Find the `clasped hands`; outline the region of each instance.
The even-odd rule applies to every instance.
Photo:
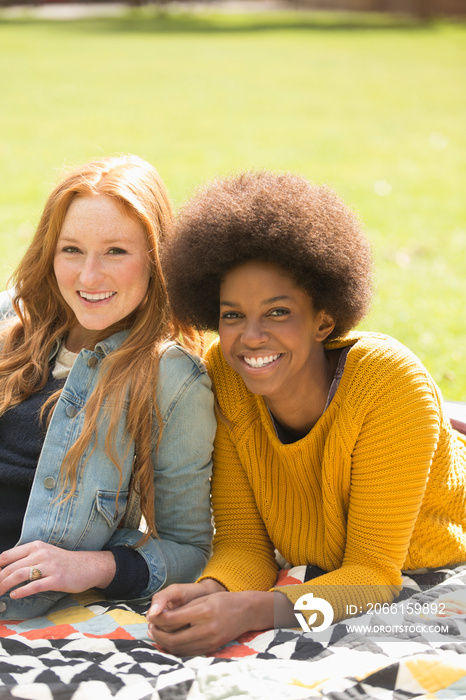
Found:
[[[284,595],[277,592],[255,591],[227,592],[222,585],[211,579],[206,579],[200,582],[188,584],[173,584],[154,595],[147,616],[149,624],[148,635],[167,652],[181,656],[191,656],[211,653],[246,632],[273,628],[278,619],[281,626],[293,626],[292,606]]]
[[[116,566],[113,554],[108,551],[70,551],[39,541],[35,541],[4,551],[0,556],[0,595],[5,595],[9,590],[11,599],[19,599],[45,591],[58,591],[66,593],[78,593],[93,587],[104,588],[109,585],[115,576]]]

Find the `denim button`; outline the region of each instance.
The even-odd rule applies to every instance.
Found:
[[[0,601],[0,613],[6,612],[7,606],[5,602]]]
[[[68,405],[66,408],[66,415],[71,418],[73,418],[77,415],[78,411],[77,407],[72,405]]]
[[[98,364],[98,358],[94,355],[89,358],[87,363],[88,367],[93,368]]]
[[[52,489],[54,488],[56,484],[56,480],[53,477],[49,476],[50,477],[46,477],[44,481],[44,485],[46,489]]]

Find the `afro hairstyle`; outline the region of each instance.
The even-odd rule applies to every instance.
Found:
[[[292,278],[310,296],[315,310],[325,310],[337,324],[328,339],[343,335],[357,324],[368,310],[372,292],[372,259],[370,247],[357,215],[328,187],[314,185],[298,174],[265,172],[245,172],[233,177],[217,179],[204,187],[182,208],[163,252],[163,265],[173,312],[181,321],[191,324],[200,330],[217,330],[219,318],[219,292],[222,281],[230,270],[250,260],[274,263]]]

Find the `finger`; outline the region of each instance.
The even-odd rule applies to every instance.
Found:
[[[215,649],[218,644],[209,637],[209,633],[202,628],[194,627],[186,628],[180,631],[169,633],[163,631],[153,626],[149,626],[149,636],[166,651],[173,654],[181,656],[191,656],[209,653]]]
[[[173,632],[188,628],[194,625],[200,625],[210,621],[212,616],[209,604],[208,596],[200,598],[196,598],[182,606],[172,610],[165,610],[152,617],[148,618],[156,627],[167,632]]]
[[[155,616],[167,610],[173,610],[184,606],[197,598],[205,596],[204,587],[198,583],[191,583],[187,584],[173,584],[152,596],[152,605],[147,614]]]
[[[155,594],[152,598],[152,602],[150,607],[146,614],[148,619],[155,617],[165,611],[183,605],[184,597],[181,588],[175,584],[162,591]]]
[[[148,620],[154,619],[164,611],[167,610],[166,601],[161,598],[156,602],[152,602],[152,603],[149,609],[146,613],[146,616]]]
[[[51,590],[49,585],[44,582],[35,581],[25,585],[10,591],[9,595],[13,599],[20,599],[39,593],[43,592],[47,590]]]
[[[22,558],[18,560],[11,562],[6,561],[6,560],[2,562],[2,566],[0,570],[0,588],[3,581],[14,571],[25,564]]]
[[[155,618],[148,623],[156,628],[168,633],[176,632],[185,629],[189,628],[191,626],[190,622],[183,621],[183,622],[178,621],[174,621],[169,618],[168,621],[164,616],[160,616]]]
[[[0,595],[3,595],[13,588],[23,583],[28,580],[29,571],[30,567],[21,567],[11,568],[11,565],[4,570],[0,583]]]
[[[147,613],[148,622],[153,624],[167,631],[172,631],[180,629],[189,625],[191,620],[189,616],[186,613],[184,608],[180,608],[173,610],[164,610],[154,615]]]
[[[167,610],[168,598],[162,595],[156,594],[153,598],[149,609],[146,614],[147,615],[155,616],[158,615],[165,610]]]
[[[151,626],[155,629],[157,629],[163,632],[168,633],[178,632],[182,630],[187,629],[192,626],[189,624],[185,625],[181,627],[177,627],[173,625],[161,625],[154,623],[150,623]]]
[[[0,556],[0,565],[2,569],[9,565],[19,561],[35,551],[38,547],[44,544],[43,542],[35,541],[33,542],[18,546],[4,551]]]
[[[195,643],[197,635],[195,630],[192,628],[184,628],[180,630],[170,631],[165,631],[154,625],[149,625],[149,636],[164,648],[170,650],[177,651],[182,648],[184,649],[187,645],[191,646]]]
[[[28,565],[35,565],[35,562],[42,560],[44,556],[44,548],[51,547],[40,541],[34,541],[34,542],[23,545],[7,550],[0,555],[0,595],[10,589],[12,585],[4,585],[4,583],[13,572]]]
[[[151,605],[150,609],[145,613],[148,618],[155,618],[165,613],[176,610],[184,606],[183,602],[179,601],[170,600],[166,601],[161,600],[156,602]]]
[[[22,598],[50,588],[50,579],[45,584],[44,580],[50,577],[43,577],[43,572],[39,566],[23,566],[12,570],[9,566],[10,571],[0,586],[0,594],[4,594],[11,589],[10,597],[15,598]],[[34,572],[38,572],[39,576],[36,580],[34,577]],[[20,585],[22,588],[15,588]]]

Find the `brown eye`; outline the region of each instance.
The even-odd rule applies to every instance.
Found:
[[[285,308],[277,308],[279,309],[274,309],[269,312],[269,315],[275,317],[285,316],[290,314],[291,313],[289,309]]]

